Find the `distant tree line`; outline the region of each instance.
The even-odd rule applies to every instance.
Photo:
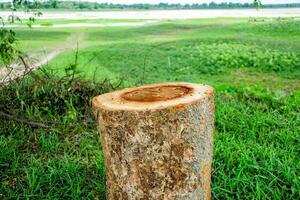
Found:
[[[198,3],[190,4],[170,4],[166,3],[152,4],[142,4],[144,3],[136,4],[122,4],[102,3],[79,1],[67,1],[49,0],[47,1],[31,2],[32,5],[28,5],[36,8],[36,4],[40,4],[37,6],[41,9],[60,9],[69,10],[67,9],[76,10],[92,10],[115,9],[120,10],[124,9],[139,10],[147,10],[154,9],[163,10],[170,9],[168,10],[175,9],[223,9],[246,8],[253,8],[256,6],[252,3],[229,3],[225,2],[221,3],[214,3],[216,2],[197,4]],[[266,8],[295,8],[300,7],[300,3],[287,3],[285,4],[269,4],[263,6]],[[11,3],[0,3],[0,9],[11,9]]]

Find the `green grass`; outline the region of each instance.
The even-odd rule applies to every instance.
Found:
[[[187,20],[169,21],[149,26],[131,27],[80,28],[32,30],[40,42],[48,34],[51,39],[51,44],[66,43],[65,38],[75,33],[83,33],[84,37],[79,46],[78,64],[75,68],[76,74],[75,81],[70,81],[70,77],[62,79],[71,70],[66,70],[66,66],[74,66],[75,51],[68,51],[60,55],[44,68],[52,73],[46,79],[41,71],[36,72],[39,78],[31,78],[19,84],[12,84],[4,89],[0,98],[3,110],[12,113],[18,117],[46,123],[52,127],[49,129],[35,128],[4,118],[0,121],[0,196],[9,199],[105,199],[105,174],[103,157],[95,124],[90,108],[90,100],[93,96],[113,89],[107,81],[100,83],[107,77],[114,85],[122,78],[122,87],[168,81],[184,81],[209,84],[216,88],[216,103],[215,144],[212,180],[212,194],[214,199],[298,199],[300,195],[300,77],[300,21],[295,21],[250,23],[242,19],[235,20],[230,19],[200,20]],[[20,43],[27,42],[31,45],[35,43],[24,30],[24,36],[20,36]]]
[[[62,30],[44,29],[43,30],[39,29],[20,28],[16,28],[15,30],[17,38],[19,41],[19,48],[26,52],[31,52],[39,50],[43,50],[45,48],[49,48],[55,46],[56,46],[64,41],[70,36],[71,32],[66,31]]]

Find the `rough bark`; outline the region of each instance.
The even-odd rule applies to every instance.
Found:
[[[105,159],[107,178],[107,198],[112,200],[141,199],[173,199],[180,200],[191,199],[195,200],[210,199],[211,166],[213,150],[214,96],[213,88],[205,85],[185,83],[164,83],[123,90],[98,96],[93,99],[93,106],[96,117]]]

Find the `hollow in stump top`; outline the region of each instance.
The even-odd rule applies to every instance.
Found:
[[[129,88],[109,93],[104,94],[93,98],[93,106],[97,108],[108,110],[131,110],[135,111],[148,110],[152,110],[161,109],[169,107],[174,107],[183,106],[187,104],[191,104],[196,101],[200,100],[208,96],[212,96],[214,92],[213,88],[209,86],[201,84],[197,84],[182,82],[177,83],[165,83],[153,84],[140,87]]]

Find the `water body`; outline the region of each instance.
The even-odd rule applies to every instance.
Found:
[[[39,18],[44,19],[67,19],[71,20],[80,19],[148,19],[146,20],[154,19],[158,20],[167,19],[182,19],[205,18],[232,17],[272,17],[300,17],[300,8],[285,8],[283,9],[262,9],[258,10],[254,9],[227,9],[187,10],[163,10],[141,11],[74,11],[70,12],[48,11],[43,11],[43,15]],[[17,12],[15,15],[19,16],[21,19],[25,19],[31,16],[31,14],[22,12]],[[6,11],[0,11],[0,17],[7,18],[12,12]]]
[[[60,24],[53,24],[45,26],[46,25],[42,25],[36,24],[38,25],[32,25],[32,28],[40,28],[49,27],[56,28],[60,28],[83,27],[113,27],[132,26],[144,26],[144,25],[156,22],[157,21],[149,20],[148,21],[140,22],[125,22],[107,23],[78,23]],[[28,27],[27,25],[13,24],[9,24],[4,26],[7,28],[23,28]]]

